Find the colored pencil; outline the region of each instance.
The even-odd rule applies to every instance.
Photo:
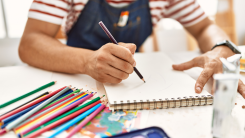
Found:
[[[27,118],[32,115],[32,114],[36,112],[46,105],[51,102],[56,98],[67,91],[68,89],[69,91],[69,87],[67,87],[65,88],[58,93],[53,96],[52,97],[48,99],[44,102],[33,109],[27,113],[20,117],[16,120],[7,125],[5,129],[6,132],[13,129],[15,126],[22,122]]]
[[[99,113],[101,113],[99,112],[105,108],[105,106],[103,103],[102,106],[101,106],[95,111],[93,113],[87,117],[78,125],[70,132],[69,133],[67,137],[68,138],[70,138],[76,133],[84,126],[91,120]]]
[[[86,101],[88,99],[94,96],[93,95],[92,93],[90,94],[89,95],[74,103],[60,110],[59,110],[53,114],[42,120],[37,122],[30,127],[21,132],[21,135],[23,135],[38,127],[39,126],[40,126],[45,123],[62,114],[72,109]]]
[[[23,126],[26,124],[31,121],[44,114],[50,111],[63,104],[77,96],[78,95],[75,95],[66,100],[56,105],[51,108],[49,108],[49,109],[44,111],[44,112],[38,114],[30,118],[29,118],[25,121],[19,125],[15,127],[15,130],[21,129],[19,128]],[[79,96],[79,93],[78,94]]]
[[[22,104],[17,107],[15,107],[15,108],[8,111],[1,115],[0,116],[2,116],[8,113],[21,107],[39,98],[41,98],[41,97],[49,94],[49,92],[46,92],[42,94],[26,102]]]
[[[9,101],[5,103],[0,105],[0,108],[2,108],[14,103],[31,95],[36,93],[37,92],[41,91],[42,90],[55,84],[56,82],[57,81],[53,81],[40,87],[34,90],[23,95]]]
[[[4,115],[0,117],[0,121],[1,121],[6,118],[10,116],[23,110],[42,101],[49,98],[59,92],[63,89],[67,87],[65,86],[51,93],[49,93],[49,94],[45,96],[30,103],[25,105],[24,106],[17,109]]]
[[[102,23],[104,22],[100,21],[99,24],[104,31],[113,43],[118,45],[117,41],[115,39],[104,24]],[[136,67],[132,67],[134,68],[134,70],[141,80],[145,83],[145,81],[143,77]]]
[[[63,97],[69,96],[69,95],[77,93],[81,91],[83,89],[80,89],[76,90],[69,94]],[[45,106],[44,108],[51,105],[52,104],[56,102],[62,98],[58,99]]]
[[[65,107],[75,100],[82,97],[87,96],[85,93],[85,95],[82,93],[78,95],[66,102],[60,105],[42,113],[36,117],[34,117],[30,119],[27,120],[29,121],[25,121],[28,123],[26,123],[21,126],[20,126],[17,128],[15,130],[16,133],[22,132],[22,131],[35,124],[43,119],[48,117],[50,115],[56,112]]]
[[[31,116],[29,117],[32,117],[47,110],[55,106],[55,105],[59,105],[57,104],[61,103],[66,100],[76,95],[74,94],[70,94],[72,95],[67,96],[62,99],[61,99],[54,103],[49,106],[47,106],[47,107],[42,109],[39,111],[35,113]]]
[[[95,106],[100,104],[101,101],[98,101],[94,103],[89,105],[90,106],[87,106],[73,113],[68,116],[66,116],[57,120],[51,124],[48,125],[38,130],[33,133],[32,133],[29,135],[25,136],[25,138],[31,138],[36,137],[43,133],[52,129],[68,121],[69,121],[75,117],[76,117]]]
[[[33,117],[24,122],[22,122],[24,123],[18,126],[14,129],[15,131],[15,133],[17,133],[21,132],[27,128],[31,126],[37,122],[47,117],[53,113],[65,107],[75,100],[85,96],[87,96],[87,94],[84,94],[83,92],[75,96],[69,100],[65,102],[62,102],[62,104],[58,104],[58,105],[52,108],[47,110],[48,111],[43,111],[45,112],[41,113],[35,117]]]
[[[89,109],[101,102],[101,100],[100,102],[101,97],[98,97],[86,103],[81,105],[82,106],[77,107],[66,113],[57,117],[54,119],[50,121],[26,134],[23,136],[25,137],[31,134],[32,137],[32,134],[36,136],[40,135],[40,134],[57,126],[77,116]]]
[[[68,129],[68,128],[72,126],[78,122],[83,119],[90,114],[96,110],[101,106],[103,105],[100,103],[99,104],[90,109],[82,114],[73,119],[66,123],[54,130],[56,131],[50,136],[47,138],[52,138],[64,131]]]
[[[21,116],[26,113],[33,109],[39,105],[43,102],[45,101],[43,101],[26,109],[21,111],[22,112],[19,112],[7,118],[3,119],[2,124],[4,125],[9,123]]]

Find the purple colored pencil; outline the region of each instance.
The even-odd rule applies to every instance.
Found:
[[[93,97],[93,93],[89,94],[89,95],[74,103],[64,108],[59,110],[56,112],[52,114],[46,118],[40,121],[39,121],[35,124],[26,129],[21,132],[20,131],[20,135],[23,135],[34,129],[39,126],[58,116],[61,115],[61,114],[66,112],[81,104],[85,101],[92,97]]]
[[[70,138],[76,133],[84,126],[91,120],[99,113],[101,113],[99,112],[105,108],[105,106],[103,103],[102,106],[99,107],[99,108],[86,118],[78,125],[72,130],[66,138]]]
[[[103,23],[104,22],[100,21],[99,24],[104,31],[113,43],[118,45],[117,41],[115,39],[107,28]],[[143,77],[136,67],[134,67],[134,70],[141,80],[144,81],[145,84],[145,81]]]

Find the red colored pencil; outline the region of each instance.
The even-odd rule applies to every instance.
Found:
[[[65,86],[61,88],[53,92],[52,92],[49,94],[41,98],[34,101],[19,108],[0,117],[0,121],[2,122],[2,120],[19,112],[26,109],[27,108],[28,108],[42,101],[51,97],[59,92],[63,89],[67,87],[68,86]]]
[[[48,109],[66,100],[67,99],[68,99],[76,94],[72,94],[68,96],[62,99],[61,99],[58,101],[52,104],[41,110],[37,112],[31,116],[28,118],[30,118]]]
[[[62,114],[63,113],[67,112],[68,111],[81,104],[90,98],[94,96],[93,95],[92,93],[87,96],[72,104],[52,114],[46,118],[42,120],[39,121],[26,129],[21,132],[22,136],[23,135],[29,132],[39,126],[40,126],[45,123]]]
[[[98,101],[94,103],[74,113],[59,120],[39,130],[33,133],[26,137],[24,138],[33,138],[38,136],[43,133],[64,123],[77,116],[93,107],[102,102],[100,101]]]

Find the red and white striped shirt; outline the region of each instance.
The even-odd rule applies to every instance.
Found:
[[[71,0],[34,0],[29,11],[28,17],[56,24],[62,24],[63,20],[66,19],[65,27],[66,25],[66,31],[69,31],[86,5],[89,0],[73,0],[74,3],[72,8]],[[197,0],[149,0],[149,4],[152,22],[154,26],[160,19],[165,18],[171,18],[176,20],[186,27],[191,26],[197,23],[205,18],[206,16],[204,12],[196,1]],[[110,5],[114,7],[123,7],[128,5],[135,0],[106,0]]]

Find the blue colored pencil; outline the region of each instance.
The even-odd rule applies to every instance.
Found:
[[[70,127],[77,123],[78,122],[83,119],[96,110],[101,106],[103,105],[101,103],[97,105],[87,111],[73,119],[66,123],[54,130],[56,131],[50,136],[47,138],[53,138],[57,135],[66,130]]]
[[[7,123],[11,122],[17,118],[28,112],[39,105],[43,102],[45,102],[43,101],[39,103],[37,103],[37,104],[30,107],[24,110],[22,110],[22,111],[15,114],[7,118],[2,120],[3,125],[4,124],[8,124]]]

